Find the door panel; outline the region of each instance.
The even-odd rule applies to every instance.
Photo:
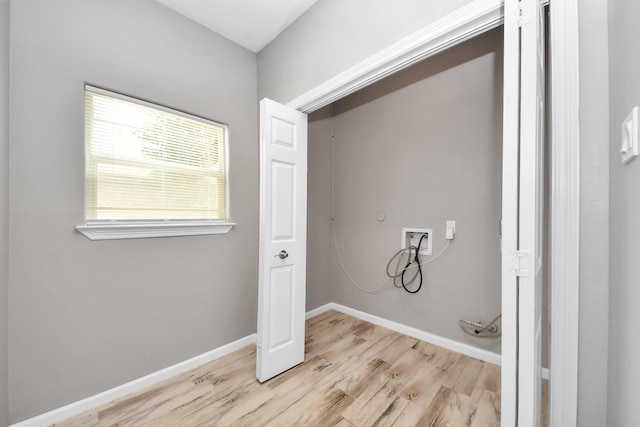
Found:
[[[269,300],[270,298],[271,313],[270,324],[279,326],[270,328],[269,347],[268,351],[274,351],[291,344],[295,338],[295,330],[293,320],[291,315],[292,311],[289,308],[295,299],[294,295],[295,271],[295,267],[290,265],[282,267],[276,267],[271,269],[270,291]]]
[[[542,250],[544,200],[543,196],[544,80],[544,10],[539,0],[505,0],[503,171],[503,195],[502,290],[503,328],[502,381],[502,409],[501,422],[503,426],[540,426],[541,376]]]
[[[527,0],[522,2],[521,55],[520,179],[519,210],[519,248],[531,258],[524,260],[530,273],[521,276],[519,280],[518,395],[519,399],[518,412],[519,426],[539,426],[541,419],[541,346],[543,234],[544,190],[543,182],[544,116],[544,9],[538,0]]]
[[[502,259],[502,330],[501,385],[501,426],[506,427],[517,426],[518,382],[518,280],[514,270],[514,262],[518,248],[518,206],[519,154],[520,58],[519,1],[506,0],[504,6],[504,51],[503,92],[503,144],[502,211],[502,238],[501,243]]]
[[[296,197],[294,184],[296,172],[296,166],[291,164],[273,161],[272,166],[272,241],[290,241],[295,239],[295,202]]]
[[[302,362],[304,357],[305,296],[306,280],[306,223],[307,119],[305,114],[265,98],[260,104],[260,229],[257,346],[256,359],[256,377],[262,382]]]

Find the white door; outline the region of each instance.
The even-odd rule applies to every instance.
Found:
[[[305,327],[306,260],[307,116],[298,111],[265,98],[260,103],[260,222],[259,277],[256,374],[257,379],[262,382],[304,361]]]
[[[543,10],[539,0],[505,0],[504,94],[503,211],[502,297],[503,322],[502,389],[501,421],[503,426],[540,426],[541,377],[542,232],[543,196],[544,39]]]
[[[503,150],[502,207],[501,243],[502,255],[502,345],[501,368],[501,427],[513,427],[517,425],[518,387],[518,280],[513,268],[513,263],[518,247],[518,205],[519,145],[519,111],[520,87],[519,82],[520,62],[519,45],[520,41],[519,20],[519,6],[517,0],[505,0],[504,9],[504,54],[503,91]]]
[[[518,393],[518,414],[519,426],[539,426],[541,418],[541,348],[542,288],[544,189],[543,173],[544,167],[544,113],[545,109],[544,96],[545,92],[544,75],[544,9],[538,0],[522,0],[521,50],[520,167],[519,218],[519,247],[522,254],[521,269],[519,280]]]

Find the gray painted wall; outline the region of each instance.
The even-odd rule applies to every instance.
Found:
[[[8,267],[9,204],[9,97],[9,28],[10,6],[9,2],[0,2],[0,426],[8,425],[8,282],[9,278]]]
[[[607,426],[635,426],[640,418],[640,410],[637,397],[640,393],[640,369],[638,365],[640,358],[640,338],[636,332],[637,306],[640,301],[640,272],[634,268],[640,258],[640,225],[637,221],[640,217],[640,160],[636,159],[626,166],[622,165],[620,156],[621,124],[633,107],[640,105],[640,57],[629,53],[637,51],[637,41],[640,35],[637,19],[640,15],[640,4],[634,0],[608,0],[609,23],[610,129],[610,284],[609,359],[608,410]]]
[[[140,377],[251,334],[256,331],[258,219],[257,82],[255,55],[150,0],[30,0],[11,3],[11,184],[10,383],[10,422],[17,422]],[[230,153],[231,217],[238,225],[228,235],[91,242],[73,228],[83,222],[83,85],[86,81],[226,123],[230,126]]]
[[[268,97],[282,103],[286,103],[321,83],[436,20],[469,2],[469,0],[428,1],[422,0],[380,0],[376,1],[362,0],[320,0],[258,54],[258,78],[259,98]]]
[[[333,114],[333,106],[330,105],[309,115],[308,122],[308,179],[307,256],[307,278],[306,305],[307,311],[316,308],[333,301],[331,289],[331,275],[333,246],[331,236],[331,152],[328,138],[331,134],[334,125]]]
[[[580,110],[580,137],[581,141],[580,162],[581,173],[580,184],[580,304],[578,425],[598,427],[606,425],[607,403],[607,370],[608,302],[609,206],[608,90],[607,3],[601,0],[581,0],[579,4]]]
[[[316,236],[316,243],[330,249],[332,263],[329,277],[326,269],[308,273],[311,281],[330,283],[332,301],[452,339],[500,353],[500,339],[472,339],[458,328],[458,319],[491,319],[501,311],[499,221],[501,209],[502,97],[502,31],[495,30],[384,80],[334,104],[333,132],[335,136],[334,213],[336,237],[345,267],[362,288],[373,289],[386,280],[386,263],[401,247],[401,227],[431,228],[434,232],[433,255],[445,248],[445,220],[456,220],[457,230],[456,238],[442,257],[424,267],[424,283],[421,292],[411,295],[389,283],[382,292],[371,294],[357,289],[342,272],[331,244],[330,209],[330,176],[322,174],[323,187],[310,175],[309,211],[325,211],[321,221],[324,232]],[[331,129],[322,123],[323,128],[310,135],[310,146],[323,155],[309,158],[310,170],[330,170]],[[377,212],[384,212],[387,218],[381,223],[376,218]],[[315,265],[314,257],[309,257],[309,265]],[[310,227],[320,227],[310,219]]]

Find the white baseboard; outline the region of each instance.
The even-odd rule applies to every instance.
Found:
[[[348,307],[332,302],[307,312],[306,319],[310,318],[330,310],[335,310],[369,322],[392,330],[430,343],[480,360],[498,365],[501,365],[501,355],[463,343],[443,337],[415,328]],[[542,377],[549,380],[549,368],[542,368]]]
[[[307,312],[306,314],[306,318],[307,320],[318,315],[330,310],[334,310],[341,311],[336,308],[337,304],[333,303],[329,303],[322,306],[316,308]]]
[[[81,413],[94,407],[99,406],[143,389],[164,380],[183,373],[224,356],[249,345],[256,343],[257,339],[256,333],[187,360],[103,392],[54,410],[12,425],[10,427],[41,427],[50,425]]]
[[[332,309],[349,315],[357,318],[392,330],[430,343],[462,354],[481,360],[498,365],[500,365],[501,358],[500,354],[495,353],[433,334],[422,330],[389,320],[339,304],[334,303],[330,303],[308,312],[316,315]]]

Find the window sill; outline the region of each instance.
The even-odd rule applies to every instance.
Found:
[[[191,222],[185,223],[173,222],[151,223],[115,223],[111,222],[78,226],[75,228],[81,233],[91,240],[107,240],[120,239],[143,238],[189,236],[219,234],[227,234],[235,225],[235,223],[215,222],[208,222]]]

